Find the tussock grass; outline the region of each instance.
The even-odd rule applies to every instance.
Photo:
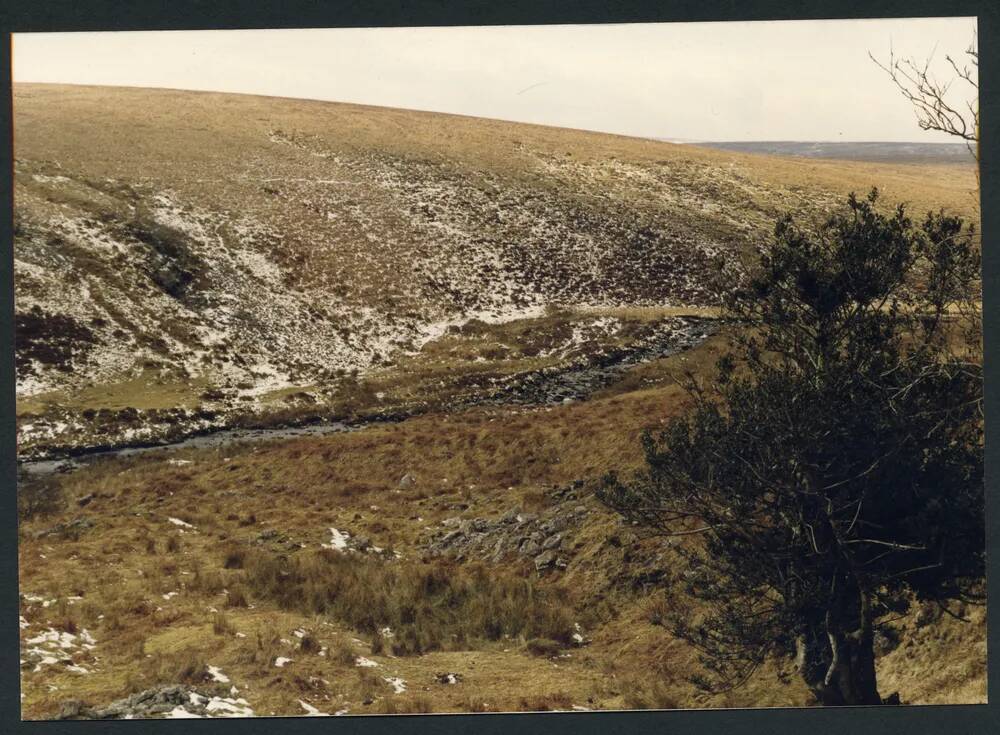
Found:
[[[236,633],[235,627],[227,616],[223,613],[215,613],[212,620],[213,632],[217,635],[221,635],[230,636]]]
[[[228,592],[225,604],[227,608],[246,608],[249,604],[246,589],[241,585],[231,586]]]
[[[555,692],[547,694],[533,695],[523,697],[520,701],[520,709],[523,711],[543,711],[568,710],[572,707],[573,701],[571,696],[565,692]]]
[[[242,580],[251,595],[274,602],[281,607],[313,615],[325,615],[342,622],[363,633],[375,636],[385,626],[392,627],[395,636],[386,643],[395,655],[414,655],[436,650],[457,649],[477,640],[497,641],[505,637],[541,637],[568,643],[572,634],[575,617],[568,595],[554,587],[543,588],[532,578],[503,572],[478,564],[459,565],[441,560],[435,563],[397,563],[324,549],[287,558],[256,550],[247,554]]]
[[[299,697],[330,713],[346,707],[353,714],[420,708],[426,696],[435,712],[638,707],[799,706],[811,703],[797,680],[781,686],[770,663],[743,688],[725,697],[701,698],[685,678],[698,668],[696,652],[673,639],[661,625],[663,593],[636,587],[621,572],[642,573],[642,565],[625,561],[633,546],[617,520],[581,497],[593,509],[575,534],[574,558],[565,572],[538,577],[531,568],[420,560],[423,540],[448,518],[496,518],[514,507],[532,513],[551,505],[550,487],[599,476],[606,467],[640,467],[638,432],[683,407],[683,395],[664,379],[671,370],[711,368],[722,340],[713,338],[695,350],[644,367],[643,376],[660,382],[634,390],[616,388],[592,400],[541,411],[475,411],[422,417],[350,434],[184,453],[195,462],[182,482],[167,462],[135,459],[104,461],[58,478],[69,498],[97,491],[102,496],[86,507],[28,521],[22,528],[19,569],[22,592],[60,601],[53,605],[21,604],[30,635],[54,625],[65,616],[95,635],[100,660],[86,677],[50,670],[22,672],[27,717],[51,717],[70,696],[101,704],[173,679],[191,658],[222,668],[260,714],[302,715]],[[901,629],[901,646],[878,661],[880,687],[915,703],[978,702],[985,699],[985,610],[969,609],[972,625],[945,617],[919,629]],[[405,554],[396,562],[367,554],[318,551],[332,526]],[[83,514],[96,524],[76,539],[35,534]],[[307,654],[292,631],[309,630],[327,650],[324,656]],[[306,547],[295,551],[281,542],[256,543],[263,529],[273,529]],[[579,621],[588,643],[565,647],[559,638]],[[217,632],[213,607],[245,637]],[[535,639],[555,641],[548,653],[533,655],[526,643]],[[199,527],[180,534],[165,517],[186,518]],[[458,672],[464,679],[454,687],[436,682],[439,672]],[[397,695],[381,676],[404,678],[408,691]],[[359,655],[377,659],[378,669],[356,667]],[[404,473],[418,478],[412,489],[398,486]],[[202,517],[217,505],[222,508],[210,526]],[[281,669],[273,665],[278,656],[295,660]],[[181,593],[165,602],[158,595],[176,590]],[[84,596],[72,605],[63,600],[69,594]],[[488,637],[499,621],[500,640]],[[545,620],[533,628],[517,620]],[[513,640],[501,637],[521,627]],[[169,551],[171,536],[182,543]]]
[[[401,697],[387,697],[379,700],[376,710],[377,714],[422,714],[434,712],[432,702],[429,697],[421,695]]]

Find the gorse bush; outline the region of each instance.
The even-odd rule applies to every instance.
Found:
[[[599,497],[638,525],[660,535],[689,537],[675,548],[684,561],[674,582],[700,605],[651,611],[700,652],[706,671],[695,683],[718,692],[743,684],[770,655],[793,657],[803,680],[822,704],[879,704],[872,639],[880,621],[905,613],[913,598],[944,606],[950,600],[981,601],[984,554],[982,368],[979,356],[979,255],[971,232],[956,218],[931,214],[917,227],[900,207],[888,215],[878,211],[875,191],[865,201],[853,197],[816,232],[799,228],[789,217],[781,220],[754,273],[726,297],[729,316],[749,327],[718,365],[718,379],[708,386],[689,377],[692,409],[643,439],[648,472],[631,483],[610,476]]]
[[[375,636],[388,626],[393,635],[382,642],[397,655],[418,654],[428,651],[459,648],[471,641],[523,636],[547,638],[566,643],[570,641],[575,620],[567,594],[554,587],[539,588],[537,581],[478,564],[398,562],[329,550],[301,553],[288,559],[259,550],[248,551],[241,574],[242,582],[251,597],[266,599],[286,609],[334,618],[365,634]]]

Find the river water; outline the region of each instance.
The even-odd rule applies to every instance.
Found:
[[[719,325],[712,319],[685,318],[680,327],[656,335],[640,346],[617,350],[594,358],[587,358],[520,376],[511,383],[491,393],[463,399],[452,406],[453,410],[478,406],[515,406],[522,407],[556,405],[587,399],[590,395],[619,381],[627,371],[641,364],[682,352],[699,344],[716,331]],[[358,430],[385,423],[389,420],[374,420],[369,422],[353,424],[337,421],[285,427],[221,429],[169,443],[152,446],[132,446],[95,451],[71,457],[19,462],[18,472],[36,477],[58,472],[67,472],[99,458],[163,454],[185,448],[197,449],[216,448],[239,443],[254,443],[308,436],[319,436]]]

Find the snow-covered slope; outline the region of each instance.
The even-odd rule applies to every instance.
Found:
[[[764,236],[781,208],[817,210],[843,194],[836,187],[762,178],[750,163],[721,153],[638,139],[436,114],[308,101],[161,90],[20,84],[15,90],[15,266],[18,396],[24,413],[42,414],[97,386],[106,386],[121,408],[140,404],[128,396],[151,378],[174,389],[164,405],[197,407],[220,399],[252,406],[260,395],[388,365],[472,318],[491,324],[540,317],[547,307],[706,306],[716,259],[734,263],[738,252]]]

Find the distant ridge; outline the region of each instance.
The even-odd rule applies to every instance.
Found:
[[[703,141],[694,144],[717,149],[769,155],[895,163],[972,163],[973,159],[964,143],[873,142],[754,141],[720,142]]]

